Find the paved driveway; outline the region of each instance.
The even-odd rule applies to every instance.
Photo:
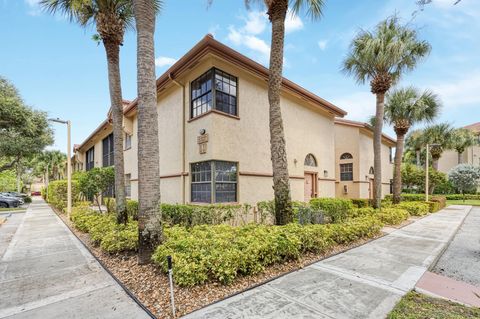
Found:
[[[271,282],[189,314],[185,318],[225,319],[246,318],[270,319],[289,318],[370,318],[375,319],[384,318],[404,294],[413,288],[418,280],[444,249],[461,224],[471,207],[459,206],[452,206],[440,212],[430,215],[388,235],[351,250],[316,263],[303,269],[281,277]]]
[[[13,214],[0,230],[0,318],[150,318],[101,266],[46,204],[41,200],[35,199],[25,214]]]

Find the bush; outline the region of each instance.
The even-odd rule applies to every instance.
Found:
[[[87,206],[77,206],[72,209],[71,219],[75,227],[81,231],[89,233],[92,240],[95,244],[100,246],[105,252],[113,253],[130,250],[136,250],[138,246],[138,223],[135,221],[129,220],[126,225],[116,223],[114,214],[104,214],[94,211]]]
[[[313,224],[322,224],[325,222],[324,217],[324,212],[320,210],[316,210],[312,208],[309,204],[301,202],[293,202],[294,221],[302,225]]]
[[[352,205],[358,208],[363,208],[371,206],[370,204],[370,200],[368,199],[351,199]]]
[[[32,198],[29,196],[27,196],[23,198],[25,203],[31,203],[32,202]]]
[[[350,217],[353,218],[361,217],[370,216],[374,215],[376,210],[372,207],[366,207],[362,208],[355,208],[350,211]]]
[[[167,271],[167,256],[172,256],[173,260],[174,275],[176,283],[182,286],[191,286],[215,280],[225,284],[231,283],[237,276],[255,274],[264,270],[266,266],[287,260],[299,258],[302,253],[309,252],[324,252],[330,248],[336,243],[344,244],[360,238],[373,236],[379,232],[382,226],[378,219],[371,217],[353,219],[343,224],[319,225],[309,225],[303,226],[294,223],[283,226],[250,225],[239,227],[235,227],[227,225],[202,225],[189,228],[178,226],[165,228],[166,241],[156,249],[152,259],[156,264],[160,265],[163,271]]]
[[[382,222],[389,225],[397,225],[408,219],[410,215],[408,211],[409,210],[398,208],[384,208],[380,210],[382,211],[376,212],[375,216]]]
[[[435,212],[446,207],[446,200],[445,196],[432,196],[428,199],[430,199],[430,201],[438,203],[438,208],[430,212]]]
[[[325,216],[330,217],[331,221],[335,223],[343,221],[347,219],[349,215],[349,212],[353,209],[353,205],[351,201],[347,199],[323,198],[315,198],[310,200],[310,206],[315,210],[320,210],[324,212]]]
[[[440,210],[440,204],[437,202],[429,201],[424,203],[428,204],[429,208],[429,212],[432,213],[436,212]]]
[[[394,207],[408,211],[409,214],[413,216],[423,216],[429,213],[429,205],[424,202],[403,202],[396,205],[394,205]]]
[[[207,225],[216,225],[224,223],[231,220],[245,207],[241,205],[224,205],[220,204],[210,205],[194,205],[172,204],[161,204],[160,207],[162,222],[169,226],[177,225],[189,227],[206,224]]]
[[[67,205],[67,180],[55,180],[57,181],[52,181],[48,184],[47,195],[47,202],[51,204],[62,211],[64,211]],[[72,199],[72,206],[74,206],[79,196],[78,185],[78,181],[72,179],[71,183]]]
[[[134,220],[138,220],[138,201],[134,200],[127,199],[126,202],[126,208],[128,217],[129,217]],[[116,213],[116,203],[115,198],[105,197],[107,198],[104,198],[105,205],[107,208],[107,213]]]
[[[448,194],[450,195],[445,195],[446,200],[463,200],[465,195],[465,199],[468,200],[480,200],[480,194],[464,194],[466,195],[458,194]]]
[[[401,201],[409,202],[412,201],[424,201],[425,199],[425,195],[423,194],[401,194]],[[388,194],[384,196],[386,200],[392,201],[393,196],[392,194]]]

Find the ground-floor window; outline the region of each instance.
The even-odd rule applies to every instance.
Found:
[[[353,163],[347,163],[343,164],[340,164],[340,180],[343,181],[353,181]]]
[[[191,164],[191,202],[213,203],[237,202],[237,163],[233,162],[219,161],[205,161]]]
[[[390,179],[390,186],[389,184],[390,188],[390,194],[393,194],[393,185],[394,187],[393,179]]]

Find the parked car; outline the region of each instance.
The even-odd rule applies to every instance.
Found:
[[[4,193],[0,193],[0,196],[2,196],[6,198],[11,198],[17,200],[19,203],[19,205],[23,205],[25,203],[23,198],[21,197],[15,196],[13,195],[9,192],[2,192]]]
[[[41,196],[41,192],[39,191],[32,191],[31,194],[31,196]]]
[[[24,198],[28,196],[28,195],[24,193],[20,193],[15,191],[8,191],[10,192],[5,192],[16,197],[19,197]]]
[[[15,197],[3,196],[0,193],[0,208],[15,208],[21,205],[19,200],[16,198]]]

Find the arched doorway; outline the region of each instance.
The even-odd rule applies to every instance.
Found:
[[[314,155],[310,153],[305,157],[304,164],[304,199],[307,203],[311,198],[314,198],[318,196],[317,185],[318,176],[317,169],[318,166],[317,161]]]

